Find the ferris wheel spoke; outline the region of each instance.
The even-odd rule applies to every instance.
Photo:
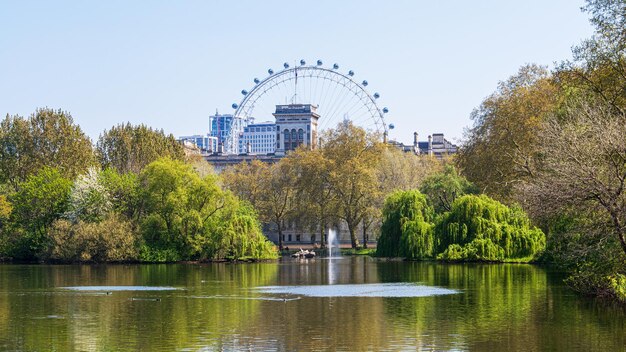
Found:
[[[377,93],[371,97],[364,88],[368,83],[361,84],[354,80],[352,71],[346,74],[337,71],[338,66],[334,64],[332,69],[322,67],[321,64],[305,66],[303,62],[300,66],[294,65],[291,69],[287,64],[284,70],[269,73],[271,75],[260,81],[256,80],[253,88],[245,94],[239,105],[233,104],[235,109],[233,127],[227,141],[229,150],[238,149],[237,140],[245,125],[251,122],[253,117],[264,121],[270,119],[275,110],[276,105],[295,103],[317,105],[320,116],[318,123],[318,129],[320,133],[325,129],[334,125],[346,117],[356,124],[369,130],[378,131],[384,131],[386,127],[383,114],[374,100],[380,98]]]

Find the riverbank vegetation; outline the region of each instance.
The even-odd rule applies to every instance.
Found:
[[[255,210],[221,187],[219,179],[204,163],[194,164],[192,159],[186,157],[182,147],[173,137],[145,126],[119,125],[104,133],[92,149],[90,141],[73,121],[68,112],[40,108],[31,117],[7,116],[0,125],[0,258],[31,261],[90,262],[121,262],[136,261],[155,262],[189,260],[258,259],[277,259],[277,250],[263,235]]]

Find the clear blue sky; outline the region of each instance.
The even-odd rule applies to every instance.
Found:
[[[353,69],[359,79],[368,79],[370,92],[381,92],[381,104],[390,108],[386,121],[396,124],[391,137],[410,142],[414,130],[422,135],[440,132],[457,141],[471,122],[470,113],[498,84],[527,62],[548,65],[571,57],[571,47],[593,33],[586,14],[581,12],[582,0],[456,1],[216,1],[38,1],[0,0],[0,113],[28,115],[38,107],[60,108],[71,112],[76,122],[94,139],[104,130],[120,122],[144,123],[177,135],[208,132],[208,116],[217,109],[224,113],[232,112],[230,105],[241,100],[240,90],[251,88],[253,77],[264,77],[268,68],[278,69],[286,61],[323,59],[325,63],[339,62],[342,70]]]

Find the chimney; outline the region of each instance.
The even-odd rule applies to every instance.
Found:
[[[389,132],[385,131],[383,137],[383,143],[385,143],[386,145],[387,141],[388,133]]]
[[[430,134],[428,137],[428,155],[431,156],[433,155],[432,138],[432,137]]]
[[[222,142],[220,142],[218,146],[218,154],[223,154],[224,152],[224,146]]]
[[[414,132],[414,138],[413,143],[414,147],[417,147],[418,145],[418,133],[416,132]]]
[[[249,154],[247,155],[251,154],[251,143],[248,141],[246,145],[246,154]]]

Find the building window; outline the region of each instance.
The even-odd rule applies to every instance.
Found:
[[[291,242],[292,240],[292,235],[290,235],[292,234],[288,235],[288,241]]]
[[[299,242],[301,241],[301,235],[297,234],[299,235],[296,235],[296,241]]]

